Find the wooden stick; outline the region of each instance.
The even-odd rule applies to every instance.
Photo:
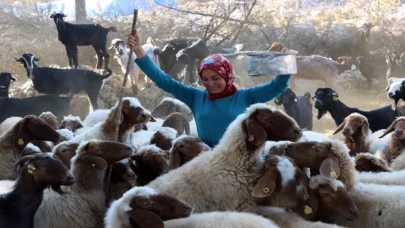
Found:
[[[118,142],[119,132],[119,128],[122,111],[122,103],[124,90],[126,85],[129,73],[130,63],[131,65],[131,60],[133,55],[133,51],[134,47],[132,45],[130,46],[129,59],[127,65],[123,83],[120,93],[119,99],[118,106],[116,110],[115,129],[114,136],[114,141]],[[135,35],[136,30],[135,30],[137,19],[138,13],[138,9],[134,9],[134,13],[132,26],[131,35]],[[106,194],[108,191],[112,170],[112,165],[110,165],[109,168],[108,172],[108,176],[106,186]]]

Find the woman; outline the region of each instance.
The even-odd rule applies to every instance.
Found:
[[[198,135],[207,145],[213,147],[217,144],[229,125],[238,115],[242,113],[251,105],[257,103],[264,103],[278,96],[288,88],[291,75],[278,75],[268,83],[245,89],[238,89],[234,84],[235,74],[229,61],[221,55],[217,54],[211,55],[202,60],[198,69],[199,75],[206,89],[204,90],[185,85],[175,80],[158,68],[150,58],[145,53],[142,47],[142,41],[137,31],[135,36],[128,34],[127,44],[134,46],[134,51],[137,57],[135,61],[140,68],[158,87],[172,95],[186,104],[192,110],[196,124]]]

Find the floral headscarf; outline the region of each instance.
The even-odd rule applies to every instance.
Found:
[[[212,93],[207,89],[209,99],[214,100],[220,98],[226,97],[233,94],[237,91],[237,87],[234,85],[235,73],[234,73],[232,65],[230,63],[226,58],[219,54],[214,54],[207,57],[201,61],[198,71],[199,72],[199,76],[201,77],[201,73],[203,69],[210,69],[214,71],[220,75],[226,82],[227,84],[225,90],[219,93]]]

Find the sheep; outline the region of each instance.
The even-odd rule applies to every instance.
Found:
[[[124,159],[117,162],[112,165],[111,177],[109,186],[108,191],[106,194],[106,199],[109,205],[109,203],[122,197],[125,192],[136,186],[137,182],[137,177],[133,171],[130,166],[130,159]],[[106,176],[105,181],[106,185],[107,178]]]
[[[73,69],[59,69],[47,67],[38,67],[35,62],[40,60],[36,56],[30,53],[24,53],[20,58],[15,58],[17,62],[23,64],[27,72],[27,76],[33,81],[34,89],[40,93],[51,94],[68,94],[72,96],[77,93],[84,91],[88,96],[94,110],[98,109],[97,99],[100,91],[104,83],[104,80],[108,78],[112,75],[112,71],[109,68],[106,75],[101,75],[91,70]]]
[[[331,140],[326,142],[305,142],[289,143],[283,148],[285,156],[291,157],[299,167],[305,167],[310,168],[311,175],[321,174],[325,179],[337,179],[344,183],[344,184],[349,191],[356,183],[357,181],[355,174],[355,165],[349,154],[349,150],[345,144],[338,140]]]
[[[182,114],[178,112],[175,112],[168,115],[162,124],[162,127],[170,127],[176,130],[178,135],[182,135],[184,133],[183,132],[188,135],[190,135],[190,125],[185,116]]]
[[[168,172],[169,170],[169,158],[167,153],[154,145],[147,145],[139,148],[138,152],[134,154],[131,158],[130,166],[137,177],[137,185],[142,186],[146,185],[158,177]]]
[[[371,23],[364,23],[360,29],[361,30],[356,32],[356,33],[338,40],[332,43],[328,49],[328,53],[333,59],[337,59],[337,57],[341,56],[348,55],[354,58],[358,56],[365,56],[366,52],[366,46],[369,39],[370,29],[375,26]]]
[[[115,58],[121,67],[121,70],[124,75],[127,71],[127,67],[129,58],[129,53],[130,49],[126,47],[126,43],[124,40],[120,39],[114,39],[111,41],[111,45],[109,49],[114,48],[115,52],[114,60]],[[130,61],[131,63],[129,67],[129,79],[134,93],[137,93],[141,88],[139,84],[139,76],[140,70],[139,66],[134,62],[137,57],[135,53],[133,53],[132,58]],[[143,48],[149,57],[153,60],[155,55],[153,52],[155,48],[153,45],[149,44],[145,44],[144,43]],[[147,76],[145,76],[145,84],[147,81]]]
[[[400,99],[405,100],[405,80],[402,78],[389,78],[388,81],[388,85],[386,88],[387,93],[387,97],[392,100],[392,108],[395,112],[397,110],[397,106],[398,102]]]
[[[21,117],[10,117],[6,119],[0,124],[0,135],[2,134],[11,128],[23,118]]]
[[[357,174],[359,182],[371,184],[388,185],[405,185],[405,170],[397,170],[399,171],[385,172],[376,173],[374,172],[363,172]]]
[[[323,134],[317,132],[311,131],[303,131],[303,136],[297,141],[300,142],[304,142],[313,141],[322,142],[331,140],[331,138]]]
[[[251,211],[256,214],[260,215],[275,222],[278,226],[282,227],[295,228],[300,228],[304,227],[309,228],[345,228],[342,226],[337,225],[320,222],[315,222],[307,221],[303,218],[295,213],[291,211],[286,211],[284,208],[265,206],[255,206]]]
[[[58,129],[67,129],[74,133],[76,130],[84,127],[82,122],[80,118],[81,117],[75,116],[64,116],[63,119],[60,124],[60,128]]]
[[[319,119],[329,111],[331,115],[335,122],[336,126],[340,126],[346,117],[352,113],[356,112],[363,115],[368,119],[370,131],[374,132],[378,130],[387,128],[394,121],[397,116],[396,112],[393,111],[389,105],[384,106],[380,108],[369,111],[364,111],[357,108],[348,107],[344,103],[339,100],[337,92],[336,92],[330,88],[318,88],[315,93],[314,98],[316,99],[314,107],[318,110],[317,119]]]
[[[0,148],[1,158],[2,162],[0,166],[0,180],[6,180],[4,179],[13,180],[16,178],[16,174],[13,170],[13,166],[16,160],[20,157],[23,150],[30,141],[35,140],[40,140],[58,142],[61,136],[49,125],[39,118],[31,115],[26,116],[11,128],[0,136]]]
[[[170,157],[169,166],[170,170],[175,169],[183,165],[191,160],[198,155],[203,152],[209,151],[213,150],[210,147],[198,138],[197,137],[182,135],[174,140],[172,148],[170,150]]]
[[[61,143],[60,143],[53,148],[52,153],[56,155],[63,163],[64,165],[70,169],[71,167],[71,160],[76,154],[76,150],[78,149],[79,145],[79,143],[75,143],[66,141]]]
[[[124,97],[122,101],[122,111],[120,123],[119,128],[119,133],[118,142],[125,142],[129,136],[133,131],[135,124],[144,123],[155,120],[151,116],[149,110],[144,109],[140,103],[136,98],[130,97]],[[77,135],[69,141],[80,142],[86,140],[92,139],[109,140],[114,140],[115,122],[117,114],[118,106],[118,101],[115,106],[111,109],[107,119],[97,124],[90,129],[86,131],[81,134]]]
[[[50,187],[58,194],[63,194],[60,188],[61,185],[69,186],[74,183],[74,178],[72,174],[68,169],[58,158],[50,153],[40,153],[40,154],[24,156],[17,161],[15,165],[17,167],[21,166],[20,175],[16,181],[13,189],[8,193],[0,195],[0,227],[8,227],[33,228],[33,222],[34,216],[38,209],[42,201],[44,192],[45,189]]]
[[[295,93],[289,88],[279,96],[274,99],[275,103],[280,106],[282,103],[287,114],[294,118],[302,129],[305,128],[308,130],[312,130],[313,124],[312,105],[310,101],[311,97],[309,92],[305,93],[304,96],[299,96],[297,97]]]
[[[252,190],[252,195],[258,199],[256,204],[281,207],[286,208],[293,208],[297,206],[297,199],[298,197],[296,188],[298,184],[304,188],[304,197],[306,200],[309,196],[308,192],[310,180],[306,173],[301,170],[289,157],[270,154],[266,157],[264,168],[264,174],[258,181]]]
[[[370,145],[370,151],[375,152],[376,156],[386,161],[390,165],[398,156],[402,154],[405,147],[403,146],[405,137],[405,117],[399,117],[392,122],[392,123],[379,138],[389,137],[384,141],[378,141]]]
[[[309,190],[310,197],[307,199],[300,198],[297,207],[293,208],[294,211],[305,219],[315,221],[327,221],[328,216],[332,214],[341,216],[350,221],[358,219],[360,215],[357,207],[350,196],[345,186],[341,181],[334,179],[327,179],[318,174],[310,177]]]
[[[367,119],[364,115],[354,112],[346,117],[344,120],[332,134],[333,135],[337,134],[341,130],[344,136],[344,141],[347,146],[350,150],[350,155],[353,156],[361,152],[366,152],[369,150],[370,142],[368,136],[372,134],[371,130],[369,128],[369,124]]]
[[[394,185],[392,186],[373,184],[368,184],[359,182],[348,193],[359,209],[360,215],[359,219],[348,221],[338,216],[329,215],[328,221],[343,226],[356,228],[359,227],[375,228],[386,227],[402,227],[405,223],[405,219],[402,215],[404,214],[404,201],[403,195],[405,191],[405,186],[398,186]]]
[[[367,171],[376,172],[389,172],[391,171],[386,161],[382,159],[381,159],[374,155],[370,153],[360,153],[355,156],[355,160],[354,161],[356,170],[360,172],[369,172]]]
[[[160,193],[149,187],[135,187],[128,191],[119,199],[113,202],[105,215],[104,220],[105,228],[122,228],[139,227],[143,228],[150,227],[162,227],[160,228],[166,227],[163,223],[163,221],[179,218],[187,217],[193,212],[193,208],[188,203],[167,194]]]
[[[250,106],[229,125],[218,145],[211,152],[203,153],[182,166],[167,173],[159,177],[147,185],[161,192],[167,193],[186,201],[192,205],[197,213],[219,210],[217,211],[232,210],[243,211],[252,206],[254,199],[250,192],[248,184],[262,176],[263,170],[263,157],[261,152],[267,140],[279,141],[284,140],[297,141],[302,135],[301,130],[295,121],[285,113],[269,105],[259,103]]]
[[[214,212],[209,212],[194,214],[190,215],[189,217],[169,220],[164,222],[164,228],[188,228],[193,227],[204,228],[221,227],[244,228],[281,228],[277,224],[270,220],[261,216],[254,214],[245,212],[227,211],[212,211]]]
[[[189,122],[193,119],[193,114],[190,108],[185,104],[177,99],[168,97],[164,97],[161,101],[153,110],[152,112],[152,116],[158,118],[165,118],[170,114],[175,112],[179,112],[183,114],[186,117]]]
[[[150,139],[150,144],[154,144],[158,147],[164,150],[170,150],[170,149],[172,146],[173,140],[175,140],[178,136],[177,132],[175,129],[168,127],[161,127],[156,130],[156,131],[152,136]]]
[[[163,126],[162,125],[164,121],[164,119],[159,118],[155,118],[156,122],[150,122],[146,123],[146,126],[147,130],[151,131],[155,131],[159,128]]]
[[[110,109],[99,109],[92,112],[88,115],[86,117],[83,122],[83,126],[87,128],[90,128],[103,121],[106,120],[110,112]]]
[[[32,155],[40,153],[42,153],[42,152],[39,147],[36,146],[31,143],[28,143],[22,152],[22,156],[28,155]]]
[[[7,72],[0,72],[0,97],[10,98],[9,97],[9,93],[8,95],[9,88],[11,84],[11,83],[16,81],[16,79],[11,73]]]
[[[130,156],[133,152],[131,148],[121,143],[110,141],[91,140],[81,142],[76,152],[76,154],[71,160],[71,171],[75,178],[75,183],[64,191],[68,192],[63,197],[52,192],[48,191],[45,192],[43,201],[34,218],[34,227],[57,227],[61,228],[80,227],[103,227],[103,218],[106,211],[104,181],[107,166]]]
[[[24,98],[0,98],[0,109],[2,110],[0,113],[0,122],[2,122],[6,119],[10,117],[23,117],[27,115],[35,115],[37,116],[46,111],[52,112],[58,119],[62,119],[64,115],[68,115],[70,107],[70,101],[72,97],[69,96],[65,97],[61,97],[57,95],[43,95],[39,96]]]
[[[109,69],[109,60],[110,56],[107,50],[107,36],[109,32],[117,32],[117,28],[114,26],[108,27],[110,28],[105,28],[98,24],[74,24],[64,21],[63,18],[66,17],[62,12],[53,12],[49,17],[53,19],[58,31],[58,40],[64,45],[66,49],[70,67],[76,66],[75,67],[76,70],[79,66],[78,59],[78,50],[77,46],[85,46],[92,45],[94,49],[97,54],[98,59],[96,67],[97,69],[101,69],[104,58],[104,65],[105,69]]]

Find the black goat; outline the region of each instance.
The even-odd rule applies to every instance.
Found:
[[[56,193],[63,194],[60,188],[61,185],[69,186],[74,183],[74,177],[67,167],[64,165],[60,159],[51,153],[40,153],[33,155],[28,155],[21,158],[16,162],[15,167],[17,168],[21,165],[20,175],[17,180],[12,191],[5,194],[0,195],[0,227],[34,228],[33,222],[34,216],[42,202],[43,196],[43,191],[47,188],[51,187]]]
[[[299,96],[297,97],[295,93],[288,87],[287,90],[279,96],[274,99],[275,103],[279,105],[283,104],[285,112],[290,116],[296,120],[301,129],[305,128],[308,130],[312,130],[313,124],[312,105],[310,101],[311,97],[310,93],[308,92],[305,93],[304,96]]]
[[[318,88],[315,93],[314,98],[316,99],[314,107],[319,110],[318,111],[317,119],[319,119],[325,114],[329,111],[337,126],[338,126],[343,122],[345,117],[346,117],[352,113],[356,112],[363,115],[369,120],[370,130],[374,132],[381,129],[386,129],[395,119],[398,115],[396,111],[392,110],[391,105],[387,105],[377,109],[368,111],[364,111],[357,108],[348,107],[338,99],[338,95],[335,91],[330,88]]]
[[[31,97],[25,98],[4,98],[0,97],[0,123],[6,119],[13,116],[23,117],[27,115],[32,115],[39,116],[43,112],[52,112],[59,119],[63,119],[63,117],[69,115],[70,103],[72,96],[65,97],[61,97],[57,95],[42,95],[40,96]]]
[[[199,39],[187,47],[183,49],[180,50],[176,55],[177,60],[182,63],[188,65],[187,74],[188,75],[190,84],[194,84],[194,83],[198,82],[198,78],[195,77],[197,73],[196,71],[200,62],[206,57],[210,54],[210,52],[207,46],[205,41],[201,39]]]
[[[373,23],[364,23],[359,31],[352,35],[338,40],[332,43],[329,48],[328,52],[332,59],[337,60],[339,56],[350,56],[354,59],[358,56],[366,56],[366,47],[369,37],[371,28],[373,27]]]
[[[60,12],[54,12],[49,18],[53,18],[57,28],[59,41],[64,44],[66,49],[70,67],[76,66],[75,67],[76,70],[78,66],[78,50],[77,46],[87,46],[92,45],[97,55],[97,64],[96,68],[101,70],[103,59],[104,57],[104,68],[107,69],[109,68],[109,62],[110,56],[107,50],[107,36],[110,31],[117,32],[117,28],[114,26],[108,27],[110,28],[105,28],[98,24],[73,24],[66,22],[62,19],[67,16]]]
[[[9,97],[8,92],[10,86],[12,82],[17,80],[10,74],[12,73],[4,72],[0,72],[0,97]]]
[[[107,75],[101,75],[91,70],[71,69],[60,69],[48,67],[38,67],[35,62],[40,60],[29,52],[28,54],[24,54],[19,58],[15,60],[24,65],[27,71],[27,76],[33,81],[34,89],[40,93],[49,94],[68,94],[73,95],[82,91],[86,92],[90,100],[94,110],[98,109],[97,99],[105,78],[106,79],[112,75],[112,71],[107,68]]]
[[[194,43],[200,40],[196,38],[191,38],[187,39],[176,39],[170,40],[164,43],[162,49],[159,54],[159,58],[160,68],[166,73],[176,80],[183,81],[178,75],[186,66],[188,62],[185,63],[178,60],[177,56],[176,56],[179,51],[186,48],[190,46]],[[196,68],[195,64],[190,64],[192,65],[187,67],[187,75],[195,74]],[[196,77],[192,76],[188,80],[193,83]]]

